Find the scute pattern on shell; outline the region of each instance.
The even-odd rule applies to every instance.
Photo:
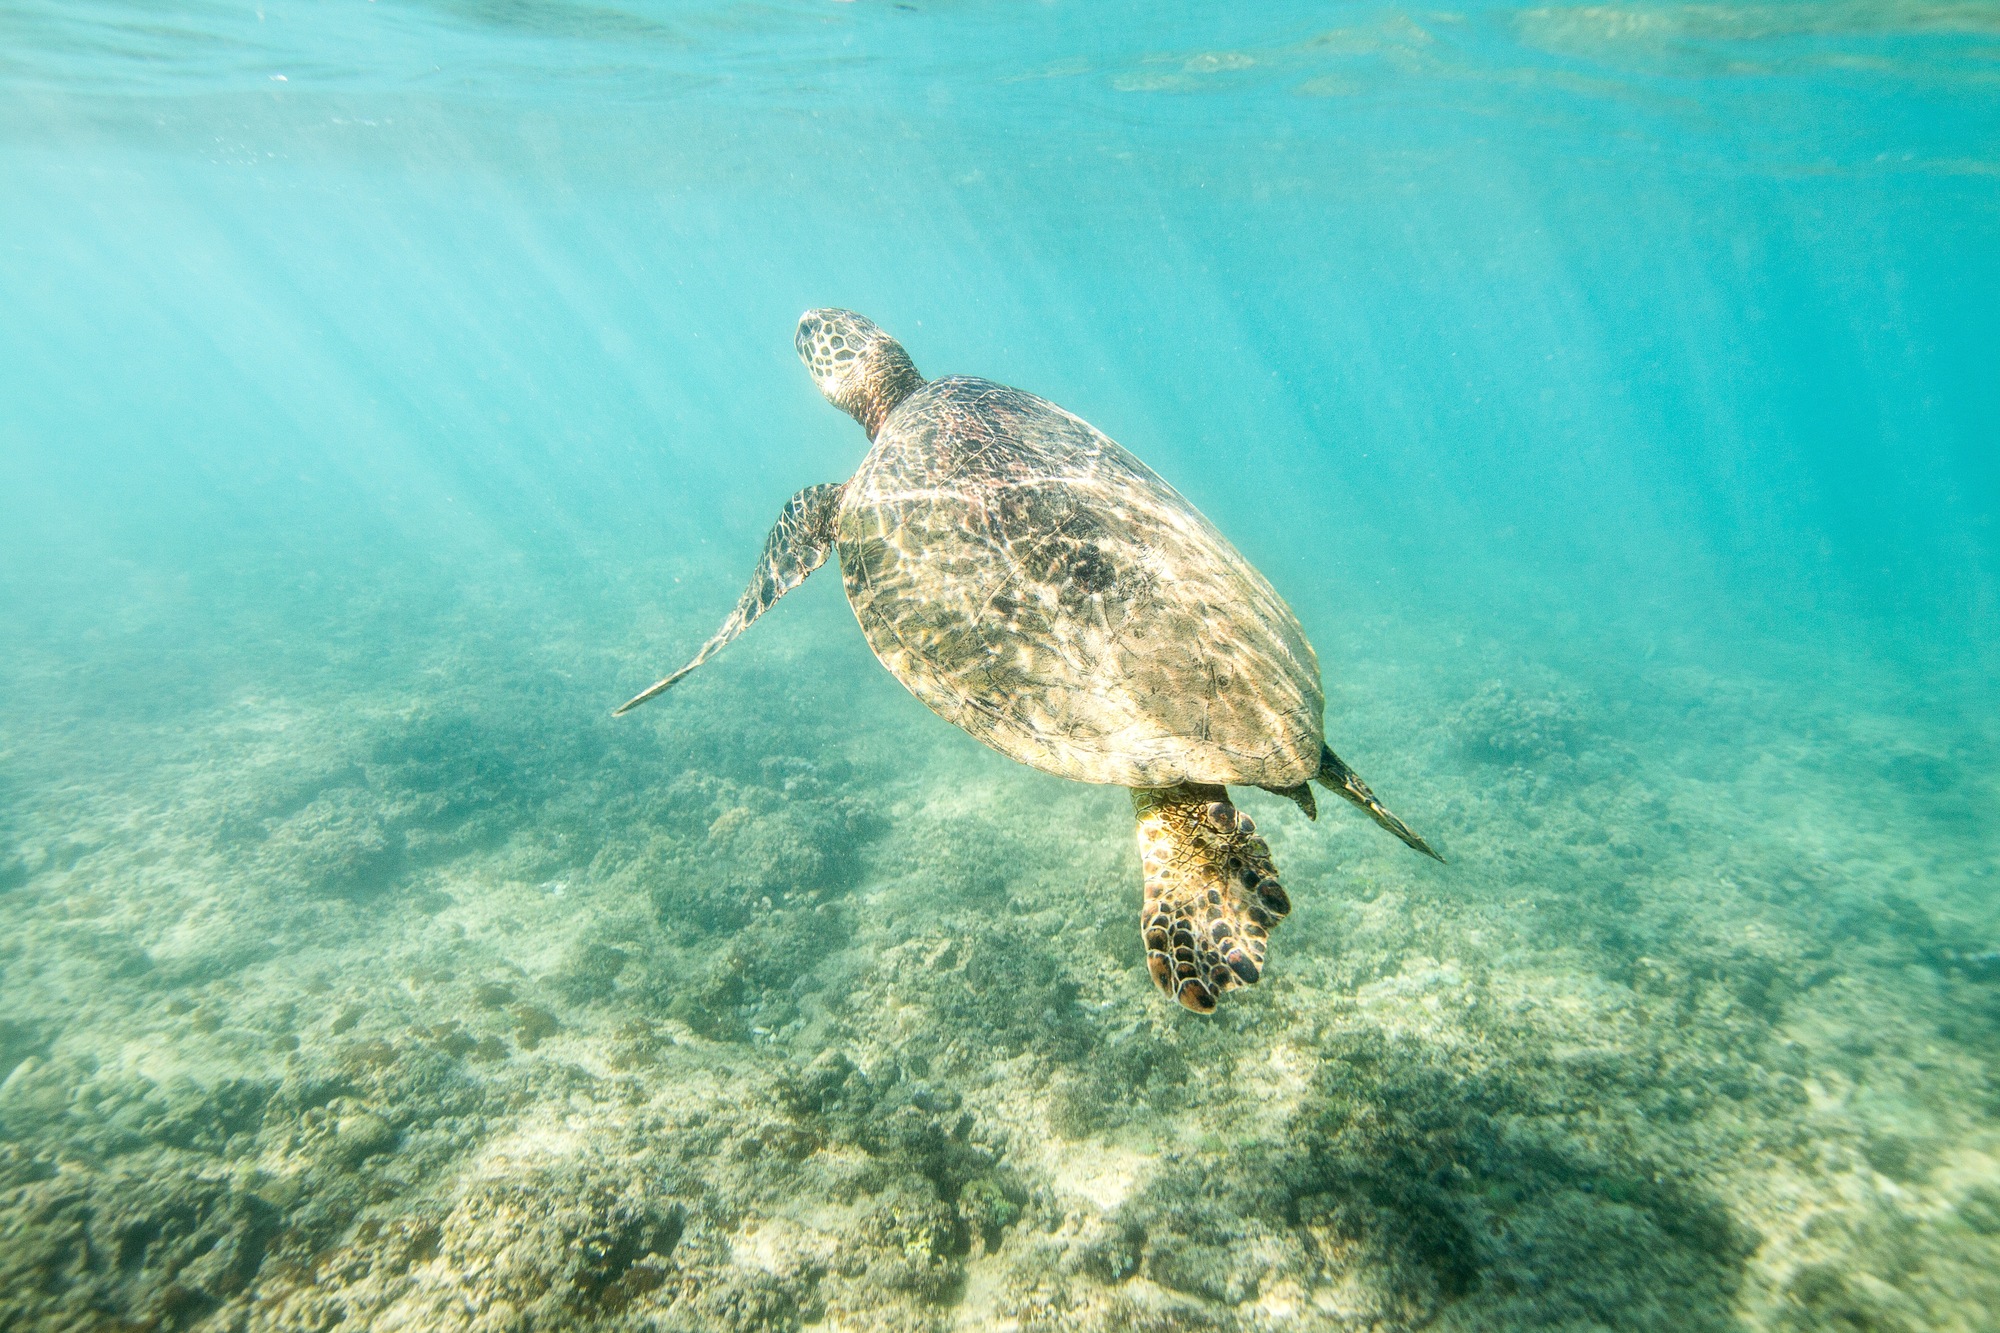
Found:
[[[1035,768],[1080,781],[1158,788],[1189,781],[1291,788],[1320,767],[1322,702],[1316,658],[1296,618],[1271,586],[1198,511],[1141,462],[1089,424],[1034,395],[985,380],[956,377],[931,382],[896,406],[842,496],[835,533],[848,597],[870,645],[886,667],[934,711],[995,748]]]

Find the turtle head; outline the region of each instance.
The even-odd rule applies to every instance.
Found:
[[[795,340],[798,353],[826,399],[856,419],[873,439],[891,411],[925,382],[901,344],[865,317],[842,309],[814,309],[801,316]]]

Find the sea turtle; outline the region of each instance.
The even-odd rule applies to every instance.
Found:
[[[1256,786],[1291,799],[1315,817],[1310,779],[1342,795],[1415,850],[1436,856],[1324,742],[1318,661],[1296,617],[1263,576],[1182,496],[1125,449],[1076,416],[1032,394],[976,377],[924,380],[901,345],[862,315],[822,308],[800,318],[795,345],[824,397],[860,422],[873,444],[850,480],[805,488],[788,501],[766,541],[759,567],[732,613],[689,663],[616,709],[620,715],[662,693],[726,645],[837,550],[848,600],[872,649],[886,668],[933,711],[1004,754],[1054,775],[1132,789],[1144,875],[1143,937],[1153,980],[1192,1011],[1211,1012],[1221,992],[1259,980],[1270,929],[1290,911],[1264,839],[1228,799],[1226,785]]]

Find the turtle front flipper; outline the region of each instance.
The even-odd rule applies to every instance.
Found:
[[[1256,833],[1253,821],[1235,809],[1221,786],[1186,783],[1168,789],[1132,789],[1144,877],[1142,925],[1150,972],[1156,984],[1191,1011],[1211,1013],[1223,991],[1256,982],[1262,973],[1269,930],[1288,914],[1291,904],[1277,879],[1267,844]]]
[[[758,568],[734,610],[693,659],[614,710],[614,715],[621,715],[659,695],[698,667],[740,634],[764,612],[825,562],[833,548],[835,515],[844,484],[824,484],[804,489],[790,498],[766,540]]]

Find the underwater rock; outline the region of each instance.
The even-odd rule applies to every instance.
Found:
[[[834,873],[845,851],[835,822],[823,816],[815,819],[811,803],[789,803],[783,811],[762,814],[740,806],[723,812],[710,827],[707,838],[737,890],[751,903],[764,895],[777,896],[836,887]]]
[[[618,978],[632,957],[627,950],[599,940],[581,942],[569,950],[556,972],[549,979],[549,983],[571,1004],[586,1004],[605,1000],[615,992]]]
[[[1939,965],[1955,972],[1971,981],[1983,983],[2000,982],[2000,948],[1986,947],[1945,946],[1939,945],[1930,952]]]
[[[778,1100],[792,1115],[825,1117],[835,1123],[843,1123],[849,1137],[857,1132],[874,1107],[875,1091],[865,1074],[841,1051],[829,1048],[815,1056],[805,1069],[781,1076],[775,1090]]]
[[[272,828],[258,858],[265,873],[289,889],[328,896],[361,897],[386,888],[400,867],[404,852],[403,833],[386,818],[380,801],[365,788],[339,787],[323,794]]]
[[[368,1157],[391,1150],[397,1141],[397,1132],[385,1119],[366,1110],[354,1109],[341,1113],[332,1125],[337,1154],[349,1164],[357,1164]]]
[[[967,924],[963,934],[933,966],[942,970],[938,985],[924,987],[916,998],[932,1012],[931,1031],[949,1039],[952,1063],[982,1063],[1032,1050],[1054,1061],[1077,1061],[1091,1046],[1091,1026],[1076,1004],[1081,987],[1068,970],[1066,943],[1059,935],[1052,939],[1015,921],[979,920]]]
[[[1140,1265],[1145,1275],[1171,1290],[1233,1306],[1255,1298],[1270,1267],[1267,1246],[1256,1244],[1260,1229],[1224,1209],[1197,1204],[1154,1215]]]
[[[2000,1235],[2000,1186],[1982,1185],[1968,1190],[1957,1206],[1958,1217],[1969,1227],[1982,1236]]]
[[[105,980],[129,980],[147,976],[155,971],[157,964],[150,954],[126,932],[96,927],[85,927],[70,934],[65,941],[65,952],[72,963],[86,963]]]
[[[62,1115],[70,1106],[70,1077],[58,1069],[51,1069],[45,1061],[29,1055],[16,1063],[0,1087],[0,1132],[12,1139],[23,1139]]]
[[[514,802],[522,795],[522,752],[532,746],[532,740],[471,714],[421,711],[378,737],[369,752],[369,778],[380,789],[418,796],[427,815],[438,821],[460,822],[482,812]]]
[[[781,907],[763,902],[751,914],[748,923],[698,957],[685,970],[656,977],[652,988],[666,993],[666,1013],[711,1040],[738,1042],[749,1041],[759,1027],[768,1033],[793,1021],[802,998],[819,989],[812,978],[848,944],[851,926],[839,905],[824,903],[811,907]]]
[[[1050,1109],[1050,1127],[1067,1139],[1079,1139],[1109,1131],[1150,1113],[1152,1105],[1173,1105],[1190,1079],[1197,1076],[1181,1047],[1154,1039],[1151,1033],[1137,1031],[1109,1040],[1100,1040],[1090,1049],[1089,1058],[1075,1062],[1074,1072],[1053,1090]]]
[[[961,1188],[956,1205],[963,1227],[989,1251],[998,1248],[1005,1230],[1019,1219],[1028,1200],[1028,1192],[1010,1171],[998,1170],[972,1178]]]
[[[964,1108],[960,1095],[921,1079],[907,1078],[892,1064],[871,1078],[838,1051],[825,1051],[804,1068],[780,1080],[773,1093],[790,1117],[826,1139],[859,1147],[878,1163],[870,1177],[887,1182],[912,1174],[930,1182],[944,1202],[955,1202],[973,1181],[986,1179],[985,1189],[1017,1203],[1025,1199],[993,1150],[975,1139],[976,1118]]]
[[[765,788],[746,788],[712,779],[676,782],[670,798],[701,824],[699,830],[670,838],[651,858],[655,867],[646,876],[659,920],[675,932],[724,933],[741,929],[764,900],[778,906],[810,907],[845,894],[857,880],[861,850],[875,833],[875,821],[849,797],[838,795],[802,796]]]
[[[456,1284],[481,1307],[502,1300],[518,1310],[527,1327],[561,1328],[569,1321],[619,1307],[639,1293],[660,1286],[660,1269],[675,1252],[687,1220],[680,1203],[652,1192],[646,1182],[596,1164],[540,1167],[470,1186],[440,1223],[439,1253]]]
[[[514,1032],[517,1041],[524,1050],[533,1050],[545,1039],[556,1034],[560,1029],[560,1023],[550,1011],[538,1005],[522,1002],[510,1006],[509,1011],[514,1021]]]
[[[1082,1242],[1070,1248],[1063,1258],[1066,1267],[1082,1272],[1105,1284],[1121,1283],[1138,1273],[1146,1254],[1148,1238],[1144,1226],[1128,1216],[1115,1224],[1108,1221],[1098,1221],[1086,1232]]]
[[[1557,690],[1538,695],[1522,693],[1509,684],[1493,680],[1480,688],[1446,724],[1465,754],[1483,762],[1501,765],[1544,765],[1571,757],[1583,734],[1581,698],[1571,690]]]
[[[958,1095],[917,1080],[901,1080],[884,1088],[877,1084],[872,1109],[853,1129],[853,1140],[880,1161],[914,1172],[935,1185],[946,1200],[955,1200],[964,1184],[996,1166],[995,1154],[972,1137],[977,1122],[969,1112],[961,1111]]]
[[[1866,1272],[1844,1272],[1833,1264],[1815,1263],[1802,1266],[1788,1281],[1784,1290],[1793,1304],[1793,1322],[1800,1330],[1849,1329],[1875,1333],[1916,1333],[1932,1324],[1918,1305],[1895,1287]]]
[[[727,960],[712,960],[697,976],[686,979],[676,990],[665,1011],[669,1017],[684,1024],[699,1036],[718,1042],[745,1042],[752,1036],[750,1025],[742,1011],[751,997],[741,974]]]
[[[277,1207],[228,1183],[155,1163],[145,1170],[107,1175],[79,1167],[44,1170],[0,1196],[0,1327],[88,1327],[121,1320],[124,1326],[170,1329],[189,1327],[250,1285],[283,1223]]]
[[[498,846],[508,835],[531,827],[543,838],[550,853],[560,860],[580,837],[594,843],[602,837],[603,804],[620,798],[603,780],[575,791],[577,775],[592,772],[604,749],[603,732],[575,715],[551,722],[543,699],[517,700],[502,697],[479,709],[419,708],[400,721],[379,727],[362,766],[368,786],[387,808],[396,810],[408,861],[431,866],[478,849]],[[592,809],[598,819],[579,820],[576,810],[562,808],[566,799]],[[539,722],[526,720],[540,711]],[[645,771],[637,766],[619,772]]]
[[[0,1140],[0,1195],[32,1182],[48,1179],[57,1173],[59,1167],[52,1158],[37,1155],[17,1143]]]
[[[871,1284],[890,1291],[908,1293],[921,1301],[934,1303],[944,1300],[963,1279],[962,1257],[968,1249],[955,1210],[938,1197],[934,1188],[925,1180],[897,1181],[874,1198],[836,1259],[836,1268],[848,1277],[864,1275]]]
[[[435,1049],[450,1057],[461,1057],[471,1054],[479,1049],[480,1039],[464,1027],[462,1023],[454,1019],[431,1025],[417,1025],[411,1029],[414,1034]]]
[[[0,1088],[4,1088],[6,1081],[18,1065],[31,1055],[45,1053],[48,1041],[32,1027],[9,1018],[0,1018]]]
[[[503,981],[491,980],[478,983],[475,987],[473,993],[474,1002],[480,1007],[486,1009],[498,1009],[515,1002],[518,997],[515,986]]]
[[[231,1139],[239,1135],[254,1136],[262,1126],[265,1108],[278,1085],[275,1080],[238,1077],[203,1085],[183,1078],[166,1086],[161,1097],[147,1099],[149,1106],[159,1108],[140,1123],[140,1131],[150,1140],[175,1147],[217,1155],[227,1151]]]
[[[1880,1129],[1865,1135],[1862,1145],[1862,1156],[1874,1170],[1900,1183],[1909,1184],[1920,1180],[1929,1174],[1931,1155],[1921,1143],[1907,1136]]]
[[[259,1327],[288,1333],[335,1326],[547,1330],[605,1326],[629,1303],[659,1291],[674,1271],[670,1256],[678,1243],[685,1217],[678,1204],[649,1198],[640,1187],[609,1181],[599,1168],[556,1163],[474,1182],[460,1190],[448,1208],[430,1204],[395,1217],[369,1217],[311,1257],[310,1267],[287,1262],[260,1290]]]
[[[837,793],[808,798],[788,794],[782,806],[771,808],[720,832],[711,824],[709,837],[722,845],[750,875],[749,885],[774,896],[837,895],[852,887],[861,870],[860,853],[880,831],[879,820],[866,805],[851,796]],[[734,814],[727,811],[718,823]]]
[[[691,1296],[675,1304],[665,1329],[714,1330],[718,1333],[797,1333],[809,1315],[816,1319],[824,1310],[805,1306],[794,1284],[766,1272],[737,1270],[719,1274],[715,1281],[703,1284]]]
[[[68,1112],[75,1092],[88,1078],[89,1071],[68,1060],[49,1060],[33,1055],[25,1055],[0,1085],[0,1135],[15,1139],[26,1139],[63,1119]]]
[[[849,1176],[849,1185],[866,1197],[862,1221],[844,1241],[832,1267],[844,1279],[825,1295],[833,1312],[878,1309],[882,1291],[904,1294],[922,1305],[948,1300],[963,1282],[967,1255],[996,1251],[1031,1202],[1029,1190],[993,1147],[981,1141],[976,1120],[955,1093],[888,1067],[871,1078],[838,1051],[827,1051],[779,1083],[774,1094],[808,1142],[859,1149],[867,1155],[867,1168]]]

